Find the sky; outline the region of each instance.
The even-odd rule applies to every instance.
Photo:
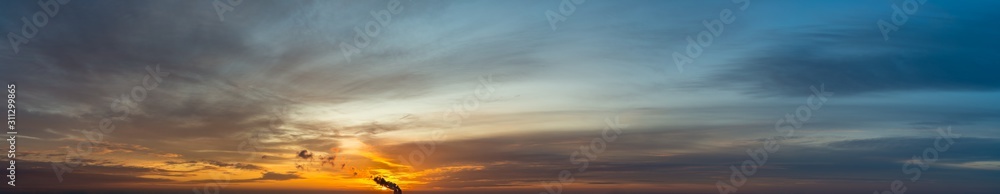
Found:
[[[0,81],[17,86],[16,186],[5,185],[3,190],[18,193],[106,192],[115,193],[393,193],[387,181],[407,193],[869,193],[905,189],[905,193],[945,193],[994,194],[1000,191],[1000,97],[1000,38],[994,1],[867,1],[722,0],[606,1],[599,0],[489,1],[419,1],[191,0],[169,1],[44,0],[3,2],[0,8],[0,31],[7,36],[0,44]]]

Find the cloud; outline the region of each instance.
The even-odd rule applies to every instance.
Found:
[[[266,168],[258,165],[247,163],[230,163],[213,160],[205,159],[200,160],[176,161],[165,161],[164,164],[168,166],[183,165],[191,166],[199,164],[205,165],[205,169],[212,169],[209,167],[217,167],[237,169],[241,170],[260,171],[266,171]]]
[[[579,168],[569,156],[601,135],[599,125],[589,128],[577,127],[587,115],[629,104],[644,112],[641,119],[575,177],[581,187],[566,190],[596,193],[654,193],[671,188],[692,188],[684,193],[711,191],[713,182],[728,175],[728,167],[748,158],[745,151],[773,132],[769,125],[803,101],[760,101],[759,96],[807,96],[809,86],[823,84],[841,98],[815,115],[801,137],[788,138],[754,180],[761,188],[746,187],[740,192],[779,193],[794,189],[844,193],[884,187],[883,181],[900,177],[899,162],[919,153],[934,140],[920,136],[929,129],[949,125],[975,128],[953,148],[927,176],[928,187],[967,189],[943,192],[996,191],[993,165],[998,160],[994,123],[998,112],[989,103],[1000,86],[995,30],[992,7],[943,2],[924,8],[886,42],[872,24],[887,13],[860,13],[847,18],[821,19],[789,14],[827,10],[836,4],[755,2],[698,61],[712,67],[678,76],[700,90],[732,92],[737,94],[676,93],[649,82],[664,76],[647,70],[670,65],[669,53],[684,49],[684,37],[703,30],[702,19],[717,17],[720,9],[733,8],[732,2],[588,1],[553,32],[541,13],[560,8],[558,2],[418,2],[404,4],[405,11],[358,55],[345,61],[339,43],[353,41],[353,28],[371,20],[370,9],[385,7],[384,2],[292,1],[246,1],[220,22],[209,1],[107,1],[70,2],[16,56],[5,43],[0,46],[0,76],[23,87],[20,124],[32,127],[21,145],[33,151],[23,156],[61,162],[70,147],[86,139],[79,131],[99,126],[101,119],[115,114],[109,104],[141,83],[146,66],[159,65],[171,75],[142,101],[128,119],[115,120],[116,127],[83,161],[88,164],[67,175],[69,182],[55,185],[49,163],[24,162],[26,188],[83,188],[151,184],[161,186],[216,182],[212,180],[179,181],[205,173],[249,173],[251,177],[233,182],[269,182],[321,177],[306,171],[288,172],[302,160],[320,159],[319,166],[334,162],[334,156],[322,153],[345,144],[384,156],[372,168],[418,174],[395,182],[458,190],[468,188],[514,189],[536,187],[539,182],[557,180],[560,171]],[[501,89],[523,96],[484,106],[435,147],[424,163],[407,169],[399,159],[419,150],[412,134],[440,128],[441,112],[475,92],[476,76],[487,74],[517,78]],[[36,2],[12,2],[0,10],[0,32],[19,32],[21,18],[38,10]],[[338,168],[357,155],[344,154]],[[887,4],[867,2],[859,5],[877,5],[891,12]],[[708,101],[720,96],[728,97],[726,102]],[[631,191],[619,185],[642,186]]]
[[[298,179],[301,178],[299,175],[292,173],[285,174],[273,172],[265,172],[262,176],[262,177],[255,180],[275,180],[277,181],[284,180]]]
[[[740,130],[707,131],[703,129],[653,129],[631,128],[624,131],[617,141],[608,143],[607,150],[588,162],[588,166],[584,172],[575,171],[583,165],[570,163],[570,154],[589,144],[589,140],[599,136],[600,132],[572,131],[553,133],[527,133],[436,143],[434,153],[414,169],[424,176],[417,180],[433,180],[431,186],[445,188],[461,188],[515,186],[529,186],[541,181],[556,181],[561,170],[570,170],[576,179],[574,183],[597,184],[612,182],[634,184],[641,188],[656,187],[665,183],[678,184],[709,185],[730,173],[728,166],[737,165],[748,158],[744,150],[764,145],[758,140],[740,136]],[[801,180],[817,181],[814,186],[820,188],[846,184],[867,185],[874,181],[890,180],[905,176],[900,170],[901,163],[933,144],[934,138],[909,138],[899,137],[864,139],[854,139],[842,137],[799,137],[782,140],[779,152],[770,154],[767,163],[753,179],[758,184],[771,184]],[[938,164],[956,166],[976,162],[1000,160],[1000,155],[990,152],[1000,148],[1000,139],[968,138],[957,139],[950,150],[941,154]],[[921,181],[949,181],[968,174],[970,182],[949,182],[949,185],[968,185],[983,189],[982,184],[996,180],[990,173],[969,168],[934,168],[933,178],[925,177]],[[390,156],[403,155],[417,148],[412,143],[382,149]],[[443,169],[470,165],[478,167],[451,171]],[[775,188],[759,188],[761,192],[773,192]],[[870,185],[875,188],[881,187],[880,183]],[[868,190],[858,186],[857,192]]]
[[[153,168],[134,166],[128,166],[121,164],[91,161],[84,162],[89,165],[77,167],[70,173],[62,174],[64,181],[60,183],[55,175],[51,163],[47,162],[42,162],[22,159],[17,161],[17,188],[21,191],[45,191],[75,189],[92,189],[105,188],[109,186],[125,184],[143,184],[172,183],[172,180],[160,178],[150,178],[144,176],[151,175],[156,175],[159,173]]]
[[[244,179],[236,179],[230,180],[227,182],[236,183],[242,183],[264,181],[280,181],[296,179],[300,179],[303,178],[299,175],[291,172],[287,173],[267,172],[262,172],[260,178]],[[213,183],[219,181],[210,179],[208,180],[200,180],[186,181],[192,183]]]
[[[258,170],[262,171],[267,169],[260,166],[252,164],[244,163],[227,163],[218,161],[210,160],[201,160],[201,162],[207,164],[220,167],[225,167],[238,169],[245,170]]]
[[[945,12],[951,10],[941,10],[926,8],[909,18],[911,22],[898,31],[894,32],[890,41],[884,41],[871,22],[854,22],[836,21],[838,24],[777,31],[770,34],[759,34],[749,44],[762,48],[740,53],[741,57],[723,64],[722,71],[708,78],[707,83],[698,86],[731,87],[753,94],[802,96],[807,94],[809,86],[825,84],[827,88],[836,88],[838,96],[873,93],[916,91],[997,91],[1000,87],[1000,78],[993,73],[1000,70],[997,64],[999,48],[992,46],[1000,43],[1000,38],[989,33],[997,28],[981,25],[999,16],[992,12],[980,9]]]

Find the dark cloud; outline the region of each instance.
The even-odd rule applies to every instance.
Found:
[[[394,194],[402,194],[402,190],[397,184],[387,180],[384,177],[378,176],[372,179],[375,183],[379,185],[388,189],[392,190]]]
[[[313,157],[313,153],[308,151],[309,150],[302,150],[298,152],[297,152],[296,156],[301,159],[312,159]]]

